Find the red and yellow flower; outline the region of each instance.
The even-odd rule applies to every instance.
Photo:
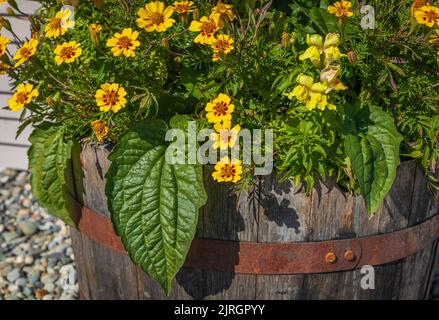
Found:
[[[109,132],[109,128],[104,120],[97,120],[92,122],[91,121],[91,126],[94,133],[96,137],[99,142],[103,142],[103,139],[107,136]]]
[[[212,133],[210,140],[214,141],[213,148],[218,149],[225,150],[229,148],[233,148],[235,145],[238,138],[239,133],[241,129],[240,125],[237,125],[231,128],[231,122],[227,121],[221,124],[217,122],[214,126],[216,133]]]
[[[107,112],[111,110],[112,112],[116,113],[126,106],[127,101],[125,97],[127,94],[124,88],[119,85],[120,84],[114,83],[110,84],[110,83],[101,84],[101,88],[97,91],[95,96],[96,102],[98,106],[102,112]]]
[[[219,0],[216,6],[212,8],[212,14],[217,14],[221,17],[219,18],[222,19],[226,18],[230,20],[231,21],[233,21],[236,17],[233,11],[233,5],[227,4],[225,4],[220,1]]]
[[[5,53],[7,49],[7,45],[10,43],[10,39],[8,37],[1,35],[0,36],[0,56],[3,56]]]
[[[346,1],[342,0],[344,1],[338,1],[328,7],[327,9],[329,13],[334,15],[341,20],[353,16],[353,12],[351,11],[352,5],[351,1]]]
[[[439,29],[436,29],[434,33],[430,36],[429,43],[434,44],[439,44]]]
[[[194,41],[195,43],[211,45],[215,42],[215,33],[221,29],[222,25],[220,19],[220,14],[213,14],[209,17],[204,16],[198,21],[195,20],[190,23],[189,31],[196,32],[200,32],[197,36]]]
[[[154,1],[147,4],[143,7],[139,9],[138,14],[137,24],[139,27],[144,29],[148,32],[163,32],[172,26],[176,22],[171,17],[174,11],[173,7],[171,6],[166,7],[164,2],[158,1]]]
[[[231,161],[229,157],[225,157],[219,162],[215,165],[215,172],[213,172],[212,176],[215,181],[222,182],[231,182],[236,183],[241,180],[242,176],[242,161],[233,159]]]
[[[438,8],[434,6],[426,5],[422,7],[421,7],[415,11],[415,18],[417,22],[431,28],[436,25],[439,26],[439,8]]]
[[[193,1],[174,1],[172,7],[174,11],[175,12],[179,14],[184,14],[189,12],[193,12],[196,8]]]
[[[233,49],[234,51],[234,45],[233,47],[234,40],[228,35],[221,34],[214,41],[211,46],[214,52],[213,61],[216,61],[221,60],[221,56],[230,53]]]
[[[16,62],[15,67],[17,67],[22,64],[26,61],[32,56],[35,55],[38,44],[38,40],[34,39],[30,39],[29,41],[24,43],[22,47],[16,52],[13,58]]]
[[[234,113],[235,106],[231,102],[231,98],[224,94],[219,94],[217,98],[213,99],[211,102],[207,103],[205,110],[207,112],[206,117],[209,122],[212,123],[231,122],[232,116],[233,111]]]
[[[56,13],[55,17],[49,19],[44,31],[45,31],[45,36],[49,38],[56,38],[65,34],[70,27],[71,29],[74,25],[74,22],[69,20],[71,15],[71,11],[67,9],[60,11]]]
[[[113,55],[117,57],[123,54],[126,57],[134,57],[136,48],[140,46],[140,41],[137,40],[139,33],[136,31],[134,31],[130,28],[126,28],[120,33],[116,33],[113,37],[108,40],[106,45],[111,48]]]
[[[69,64],[75,61],[82,53],[82,49],[80,48],[80,44],[74,41],[70,41],[57,46],[54,51],[55,55],[55,61],[57,65],[62,65],[60,64],[65,63]]]
[[[14,112],[17,112],[32,101],[34,98],[38,97],[39,93],[37,89],[31,84],[20,84],[17,88],[16,92],[14,94],[8,101],[8,108]]]

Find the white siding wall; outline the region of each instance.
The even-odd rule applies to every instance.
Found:
[[[0,167],[9,167],[19,169],[27,169],[27,150],[29,146],[27,139],[30,132],[30,128],[24,131],[18,139],[15,139],[17,129],[19,124],[18,121],[19,113],[14,113],[9,110],[2,109],[7,106],[7,101],[11,95],[11,89],[9,85],[9,81],[7,75],[0,75]],[[26,38],[30,37],[29,25],[26,16],[14,17],[10,17],[7,13],[8,4],[5,3],[0,6],[0,15],[9,21],[14,31],[19,37]],[[19,9],[27,14],[32,14],[39,6],[38,1],[24,0],[16,0]],[[12,43],[7,47],[12,53],[16,51],[17,47],[16,43]],[[1,34],[12,38],[7,30],[3,29]]]

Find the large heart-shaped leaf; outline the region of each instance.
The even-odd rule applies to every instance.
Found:
[[[61,219],[70,225],[74,224],[70,214],[70,208],[69,199],[65,176],[68,161],[71,157],[72,141],[68,142],[64,141],[64,127],[54,125],[49,123],[45,123],[35,128],[29,139],[32,145],[28,152],[31,176],[32,192],[41,206],[47,208],[49,212]]]
[[[366,206],[369,213],[375,213],[391,188],[395,178],[397,168],[400,162],[400,157],[399,152],[402,139],[395,126],[393,118],[377,106],[369,106],[364,108],[348,107],[349,121],[349,126],[346,126],[346,134],[344,135],[346,152],[350,159],[353,171],[359,182],[362,194],[365,200]]]
[[[164,122],[156,120],[147,120],[135,124],[121,139],[110,156],[111,164],[107,177],[106,193],[113,223],[116,231],[121,237],[124,244],[133,261],[140,266],[150,276],[161,284],[168,295],[172,287],[172,281],[183,264],[195,234],[200,206],[205,204],[207,196],[204,189],[202,175],[202,167],[198,165],[172,165],[167,163],[165,157],[167,146],[165,139],[167,127]]]

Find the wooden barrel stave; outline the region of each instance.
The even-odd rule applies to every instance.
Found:
[[[361,198],[344,194],[338,188],[319,183],[309,198],[287,183],[280,184],[271,176],[261,178],[255,191],[241,196],[238,204],[235,196],[230,196],[229,187],[212,182],[209,171],[205,173],[205,184],[209,199],[208,204],[201,210],[197,233],[198,237],[227,240],[257,242],[296,242],[344,239],[385,233],[403,229],[420,222],[437,213],[438,204],[428,192],[424,175],[415,162],[405,162],[400,166],[395,184],[378,213],[372,217],[368,216]],[[359,270],[333,273],[300,275],[247,275],[183,268],[177,276],[170,299],[350,299],[420,299],[426,297],[434,259],[438,252],[437,241],[420,252],[397,262],[375,267],[376,290],[361,290],[360,283],[362,275]],[[149,278],[125,256],[94,242],[73,229],[72,234],[82,295],[88,299],[166,299],[160,286]],[[91,210],[109,216],[105,195],[105,175],[110,164],[107,158],[110,149],[100,146],[96,147],[89,145],[82,150],[80,161],[73,162],[76,196]]]

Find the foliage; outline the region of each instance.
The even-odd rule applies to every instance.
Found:
[[[415,159],[421,164],[433,187],[437,187],[439,151],[438,70],[439,18],[431,24],[422,20],[422,10],[433,10],[434,0],[426,7],[417,6],[420,1],[403,0],[367,1],[376,11],[375,29],[362,28],[361,23],[365,18],[358,1],[306,0],[275,1],[264,0],[194,1],[184,13],[166,14],[148,0],[119,0],[67,1],[75,6],[75,27],[56,30],[53,18],[64,14],[58,0],[42,0],[42,8],[31,19],[34,40],[27,43],[16,37],[19,46],[36,52],[28,57],[20,53],[15,57],[8,52],[1,56],[0,68],[9,74],[17,91],[9,107],[14,110],[22,108],[20,133],[29,124],[35,127],[30,154],[33,188],[39,201],[54,213],[69,221],[67,196],[63,179],[73,142],[89,143],[95,141],[113,144],[112,165],[108,175],[107,195],[114,225],[132,258],[137,263],[169,292],[172,279],[183,263],[193,236],[199,209],[206,199],[199,165],[173,166],[164,162],[164,153],[169,143],[163,140],[168,127],[187,128],[183,123],[188,120],[196,121],[198,129],[220,127],[236,134],[241,129],[274,129],[274,158],[276,171],[284,180],[293,179],[296,184],[303,183],[307,192],[311,192],[316,182],[331,177],[346,191],[363,195],[369,212],[374,214],[390,189],[400,160]],[[236,187],[251,187],[254,165],[242,166],[238,159],[227,159],[217,166],[213,177],[218,181],[241,181]],[[152,8],[165,15],[152,27],[148,27],[145,19]],[[198,21],[214,23],[212,37],[201,33]],[[220,118],[212,110],[215,103],[225,105],[228,111]],[[118,39],[127,35],[128,47],[119,47]],[[21,13],[14,1],[9,1],[15,12]],[[233,136],[225,145],[239,144]],[[0,21],[3,28],[11,29],[5,19]],[[62,190],[61,194],[50,193],[55,187]],[[175,5],[173,1],[164,1],[167,7]]]

